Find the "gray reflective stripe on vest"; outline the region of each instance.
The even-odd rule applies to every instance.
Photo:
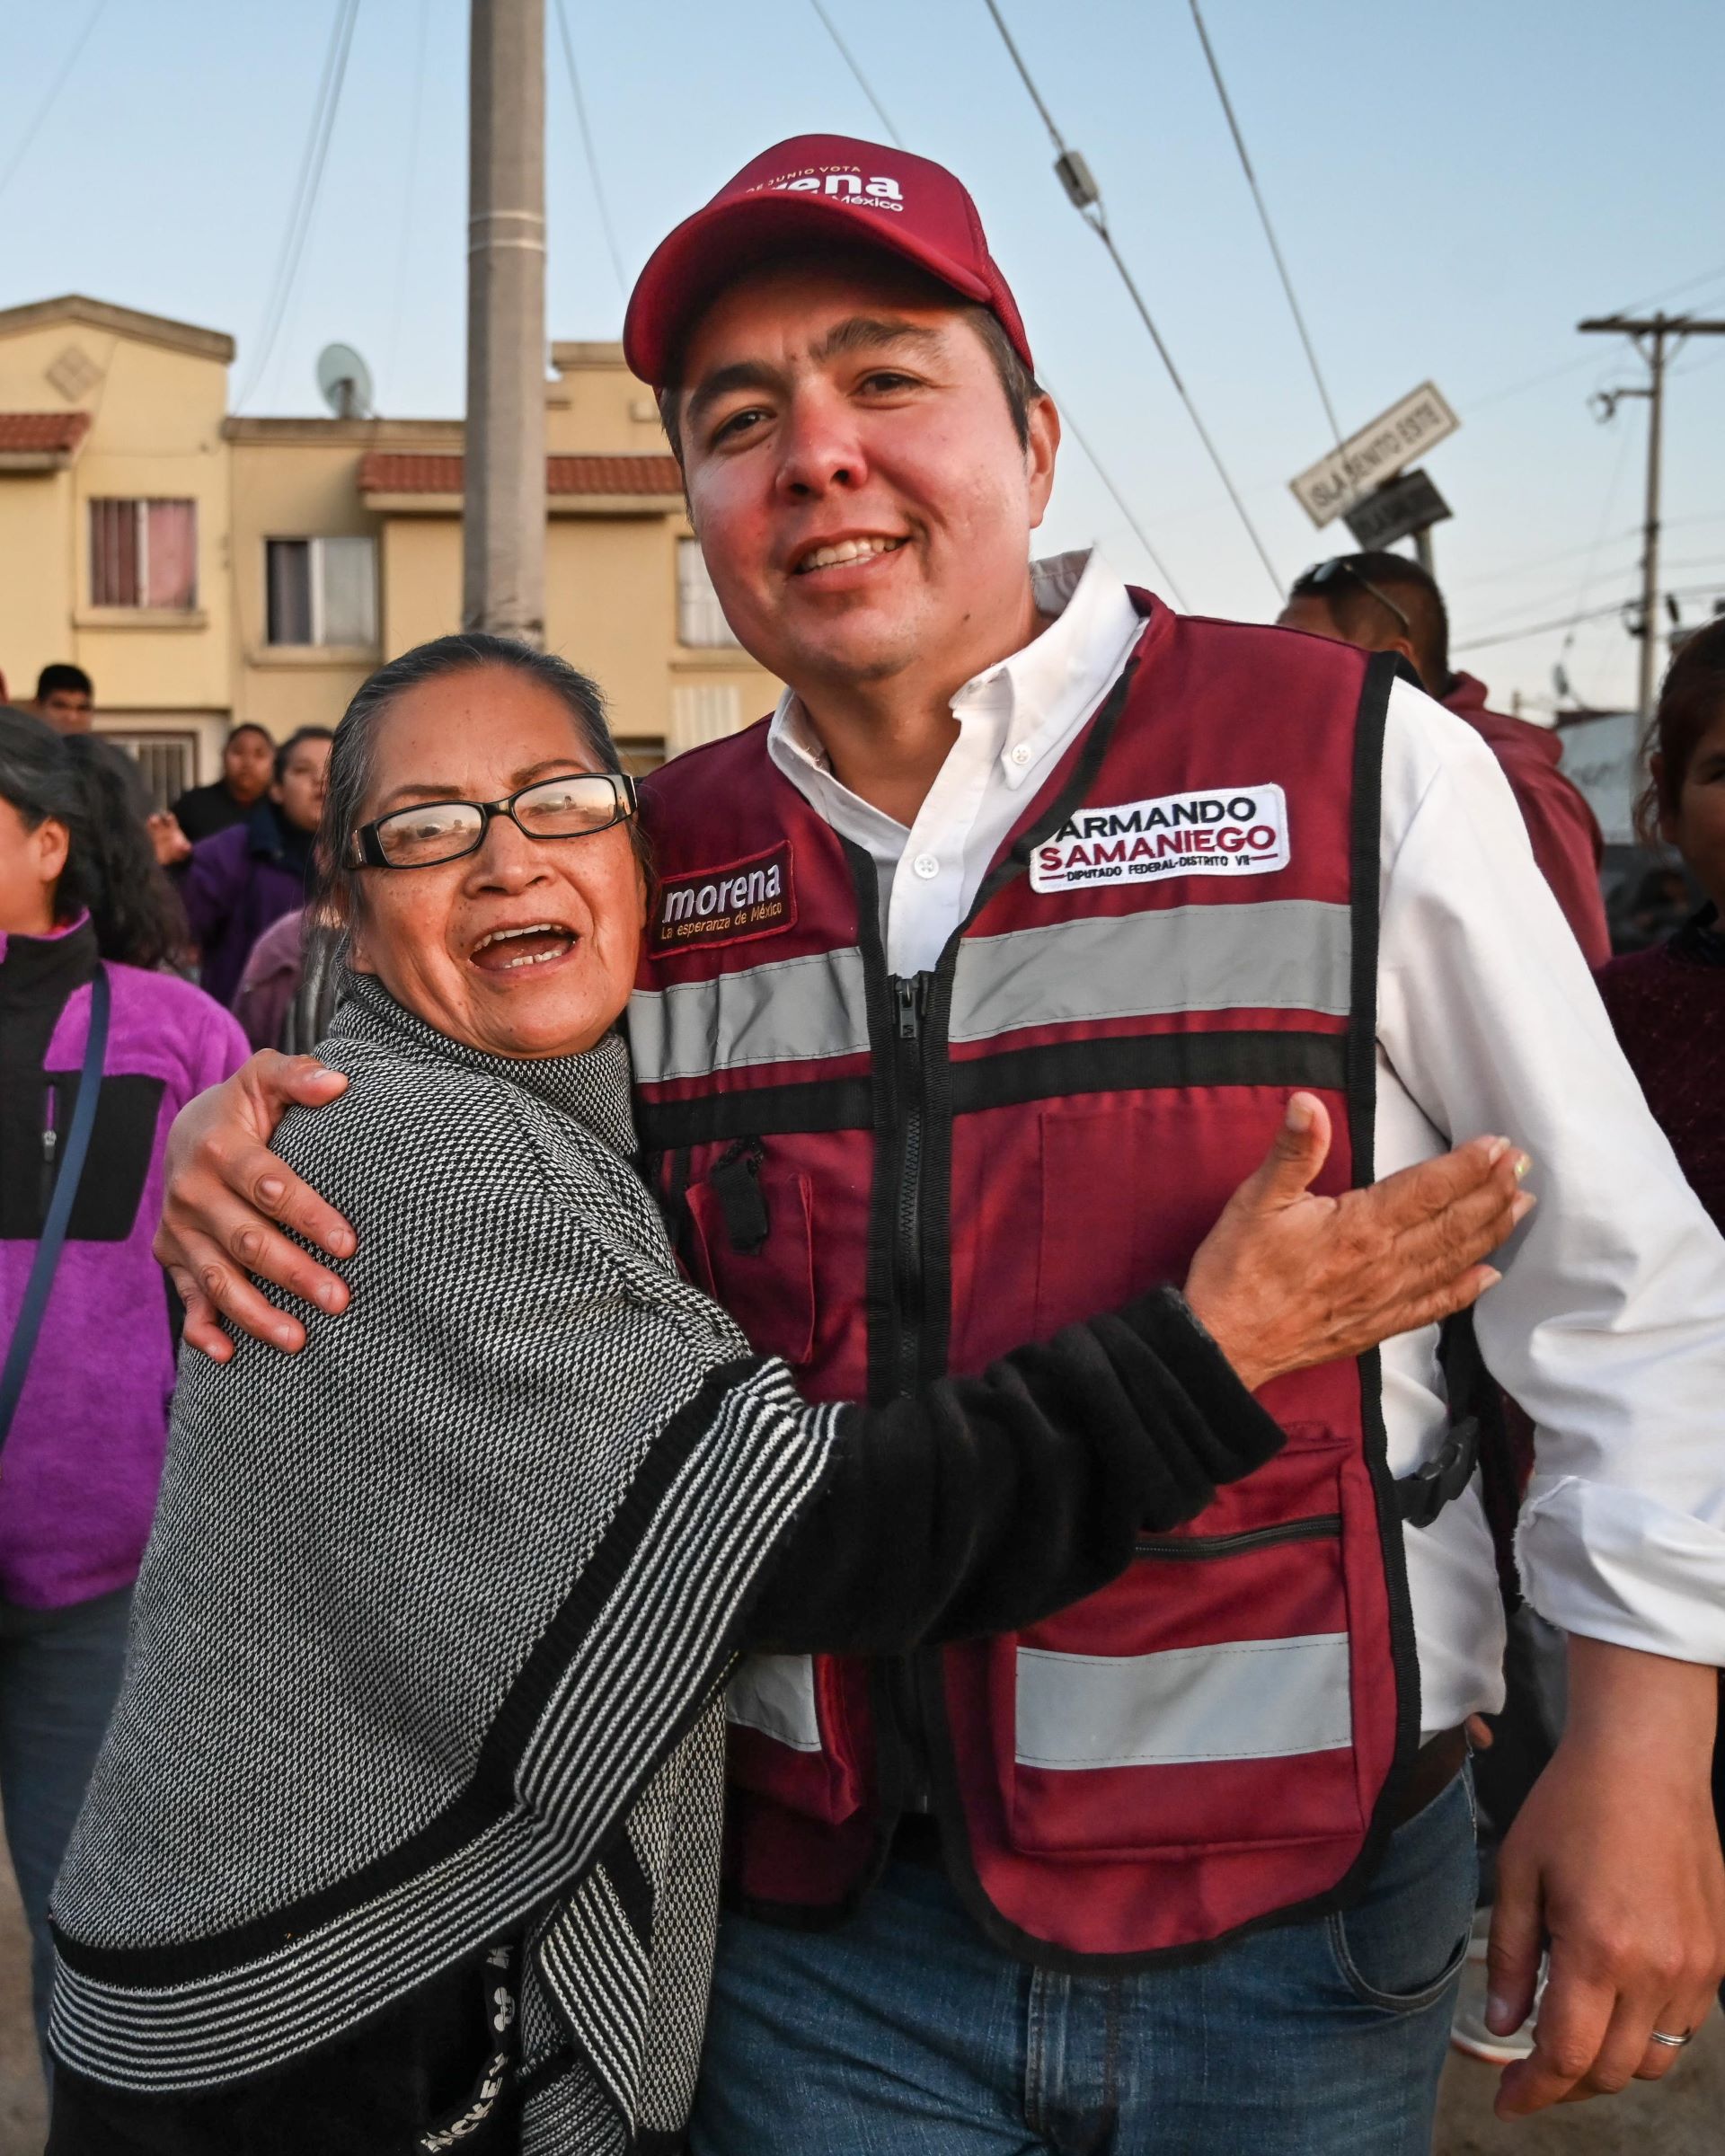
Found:
[[[809,957],[759,965],[706,982],[686,983],[662,991],[636,991],[630,1002],[627,1023],[635,1078],[643,1084],[705,1075],[716,1070],[832,1057],[868,1051],[869,1038],[862,951],[854,946]]]
[[[726,1719],[734,1725],[756,1730],[801,1753],[818,1753],[823,1749],[816,1709],[812,1660],[806,1656],[756,1654],[743,1657],[727,1691],[725,1702]]]
[[[1351,1742],[1349,1639],[1345,1632],[1223,1643],[1135,1657],[1068,1655],[1021,1648],[1017,1655],[1015,1753],[1018,1763],[1060,1772],[1283,1757],[1346,1748]]]
[[[1092,917],[966,941],[958,957],[949,1035],[954,1043],[979,1041],[1027,1027],[1063,1022],[1234,1008],[1294,1010],[1343,1016],[1349,1011],[1351,932],[1347,906],[1304,899],[1187,906],[1110,917]]]

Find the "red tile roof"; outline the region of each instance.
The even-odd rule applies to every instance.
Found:
[[[65,454],[75,449],[92,422],[88,412],[77,411],[64,412],[0,412],[0,454]]]
[[[620,454],[606,455],[553,455],[547,458],[547,486],[551,495],[677,497],[681,491],[681,477],[675,459],[668,455]],[[381,452],[368,453],[360,463],[359,487],[366,493],[421,493],[456,495],[463,490],[463,458],[456,455]]]

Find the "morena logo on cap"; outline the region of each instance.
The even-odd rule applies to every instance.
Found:
[[[817,193],[834,200],[854,202],[857,206],[902,212],[905,201],[898,181],[887,174],[864,177],[860,168],[810,168],[753,186],[745,192]]]

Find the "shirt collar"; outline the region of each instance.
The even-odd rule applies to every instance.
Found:
[[[1075,717],[1098,701],[1116,676],[1144,626],[1123,582],[1097,550],[1076,551],[1031,562],[1032,590],[1038,611],[1056,617],[1031,642],[968,681],[954,694],[951,708],[967,734],[974,725],[987,729],[1001,778],[1014,792],[1039,773],[1047,755],[1067,740]],[[787,775],[814,776],[818,791],[839,788],[823,745],[794,691],[783,692],[768,729],[769,754]]]

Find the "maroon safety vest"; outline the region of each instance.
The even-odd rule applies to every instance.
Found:
[[[1196,1246],[1266,1149],[1294,1086],[1325,1099],[1336,1139],[1318,1188],[1331,1192],[1372,1180],[1380,763],[1388,667],[1338,644],[1176,615],[1135,594],[1148,620],[1127,673],[1027,808],[933,972],[898,981],[886,973],[872,862],[836,834],[769,760],[765,724],[677,759],[646,788],[660,880],[631,1022],[643,1144],[686,1264],[765,1350],[784,1356],[811,1398],[885,1398],[1183,1277]],[[1375,1354],[1276,1380],[1261,1396],[1289,1435],[1285,1451],[1175,1534],[1146,1535],[1126,1577],[1028,1631],[891,1660],[753,1657],[731,1690],[732,1894],[755,1913],[807,1923],[842,1915],[877,1875],[899,1814],[924,1803],[939,1816],[950,1872],[989,1936],[1040,1963],[1123,1966],[1335,1904],[1369,1873],[1420,1727],[1397,1493],[1386,1466]]]

